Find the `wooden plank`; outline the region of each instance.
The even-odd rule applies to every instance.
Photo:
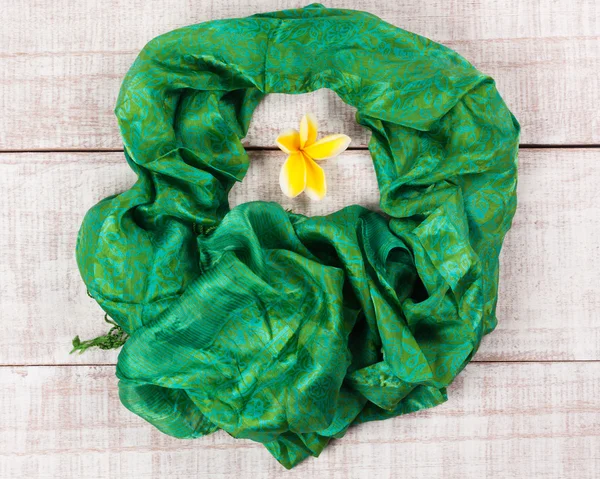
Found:
[[[481,361],[560,360],[600,360],[600,300],[597,293],[600,282],[600,252],[597,239],[600,233],[600,203],[597,183],[600,176],[600,149],[521,149],[518,191],[519,207],[502,253],[498,325],[495,332],[485,338],[477,357]],[[0,222],[0,313],[6,334],[0,335],[0,364],[28,364],[115,363],[117,352],[89,350],[83,355],[69,355],[70,341],[77,333],[83,338],[98,336],[107,330],[100,307],[87,296],[74,259],[76,235],[85,211],[104,197],[126,190],[136,179],[120,153],[20,153],[0,155],[0,190],[4,194]],[[251,152],[252,165],[244,182],[235,186],[230,197],[232,205],[253,200],[276,201],[297,212],[312,215],[329,213],[349,204],[360,204],[376,210],[379,201],[376,181],[369,154],[364,151],[348,151],[338,159],[324,163],[330,192],[323,202],[310,202],[303,195],[292,201],[280,193],[277,179],[284,154],[275,151],[263,152]]]
[[[200,3],[185,0],[159,0],[151,3],[127,0],[31,2],[27,0],[16,0],[5,5],[3,29],[0,33],[0,107],[3,113],[0,130],[0,150],[73,149],[117,149],[122,147],[115,119],[112,112],[122,78],[141,48],[154,36],[178,27],[212,19],[243,16],[255,13],[305,5],[297,0],[263,0],[258,8],[252,2],[211,0]],[[373,0],[332,0],[326,5],[369,11],[398,26],[428,37],[458,51],[484,72],[496,78],[501,93],[523,126],[522,142],[526,144],[600,144],[600,119],[596,109],[600,99],[600,7],[595,0],[539,0],[535,2],[480,0],[465,3],[460,0],[426,2]],[[283,128],[296,127],[302,114],[310,110],[327,125],[323,132],[345,132],[354,139],[354,146],[365,146],[370,134],[354,123],[354,109],[344,104],[328,89],[311,94],[295,96],[270,95],[257,110],[245,144],[255,146],[272,146],[276,135]]]
[[[165,435],[124,408],[119,402],[113,367],[4,367],[0,371],[0,477],[13,478],[127,478],[290,478],[325,477],[332,479],[398,478],[401,470],[401,477],[459,479],[475,477],[500,478],[597,478],[600,472],[600,363],[471,363],[448,389],[449,401],[433,409],[391,419],[352,427],[344,438],[332,441],[317,459],[309,458],[290,471],[285,471],[259,443],[234,439],[222,431],[197,440],[178,440]]]

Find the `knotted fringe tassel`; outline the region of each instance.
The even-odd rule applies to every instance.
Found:
[[[70,353],[77,351],[81,354],[91,347],[97,347],[103,350],[107,350],[119,348],[125,343],[128,338],[128,334],[117,324],[109,319],[107,314],[105,314],[105,321],[113,326],[108,332],[107,334],[89,340],[81,341],[78,335],[72,341],[73,348]]]

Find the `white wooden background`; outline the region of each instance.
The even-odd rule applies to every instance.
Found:
[[[599,478],[600,470],[600,6],[597,0],[330,0],[326,6],[367,10],[398,26],[423,35],[455,49],[497,80],[498,88],[523,127],[518,190],[519,208],[503,249],[497,331],[485,338],[475,359],[449,388],[449,402],[433,409],[395,419],[353,427],[343,439],[333,441],[318,459],[309,458],[291,471],[285,471],[260,444],[233,438],[222,432],[191,442],[169,438],[123,408],[118,401],[114,368],[117,352],[91,351],[81,356],[68,354],[73,336],[90,337],[106,332],[101,310],[86,294],[74,260],[75,237],[85,211],[101,198],[127,189],[135,178],[125,163],[113,109],[120,82],[137,53],[153,36],[187,24],[309,4],[295,0],[45,0],[3,1],[0,34],[0,478],[340,478]],[[252,150],[253,165],[244,183],[234,187],[233,204],[255,199],[274,200],[305,214],[327,213],[353,202],[376,208],[379,196],[367,150],[368,133],[354,123],[354,111],[326,90],[300,96],[270,95],[257,110],[246,143]],[[353,137],[352,150],[325,165],[330,185],[330,194],[322,203],[283,199],[276,182],[283,155],[272,149],[278,131],[295,126],[307,110],[319,117],[323,133],[344,132]]]

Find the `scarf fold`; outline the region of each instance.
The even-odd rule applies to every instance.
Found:
[[[290,468],[309,455],[318,456],[330,439],[342,437],[351,424],[388,418],[437,405],[446,400],[446,388],[474,355],[483,336],[495,329],[499,251],[514,214],[519,125],[496,90],[494,82],[453,51],[360,11],[328,9],[316,4],[308,7],[198,24],[161,35],[146,45],[125,77],[115,109],[124,143],[126,161],[139,177],[131,189],[103,200],[87,211],[78,236],[76,254],[81,275],[91,295],[128,336],[117,363],[121,403],[165,433],[182,439],[199,437],[221,429],[235,437],[260,441],[283,466]],[[327,87],[356,109],[356,121],[373,132],[369,145],[379,185],[383,215],[355,205],[326,216],[307,217],[283,210],[277,203],[256,201],[229,209],[228,194],[235,182],[243,179],[250,162],[242,144],[254,109],[267,93],[304,93]]]

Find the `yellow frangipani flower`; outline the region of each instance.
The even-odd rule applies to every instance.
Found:
[[[300,125],[300,132],[293,130],[289,130],[282,133],[276,138],[276,143],[281,150],[289,155],[282,167],[280,174],[280,185],[283,192],[286,196],[294,198],[304,191],[311,199],[320,200],[324,198],[327,189],[324,171],[315,161],[333,158],[346,150],[351,140],[347,135],[341,134],[329,135],[317,141],[317,121],[312,115],[308,114],[302,118]]]

